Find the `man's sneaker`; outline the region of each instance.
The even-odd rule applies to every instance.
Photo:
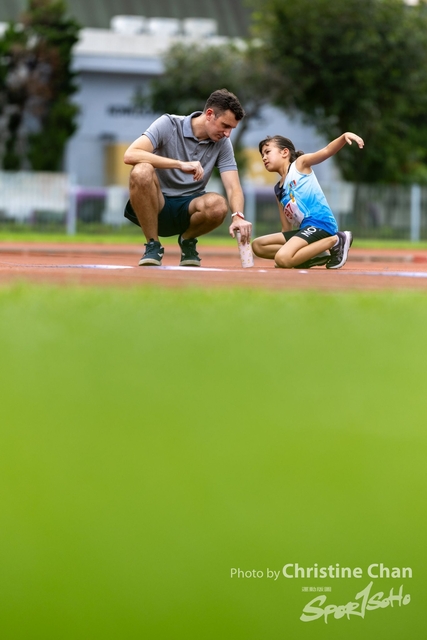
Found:
[[[190,266],[199,267],[201,263],[201,260],[198,253],[196,249],[197,239],[182,239],[181,234],[178,239],[179,244],[181,249],[181,260],[178,266]]]
[[[307,269],[318,266],[323,266],[327,264],[331,257],[330,251],[325,251],[312,258],[307,261],[296,266],[295,269]]]
[[[327,262],[326,267],[328,269],[336,269],[340,268],[344,265],[347,260],[348,252],[351,246],[353,241],[353,237],[351,231],[346,231],[342,232],[338,232],[338,242],[335,246],[330,249],[331,259]]]
[[[150,239],[148,243],[145,244],[146,249],[144,254],[139,262],[139,266],[161,266],[162,259],[164,254],[164,249],[159,241],[155,241],[154,239]]]

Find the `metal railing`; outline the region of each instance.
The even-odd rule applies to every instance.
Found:
[[[123,212],[128,196],[128,190],[124,187],[114,185],[106,187],[83,187],[75,184],[69,175],[58,173],[16,172],[0,172],[0,227],[22,227],[34,229],[53,228],[72,235],[86,229],[123,228],[124,232],[138,232],[137,228],[124,218]],[[326,196],[341,229],[351,229],[355,237],[370,239],[398,239],[414,241],[427,240],[427,188],[416,185],[356,185],[343,182],[321,183]],[[256,236],[279,231],[280,225],[277,204],[272,187],[263,187],[250,183],[244,182],[246,217],[253,222]],[[227,224],[215,231],[217,235],[227,235]]]
[[[339,228],[351,230],[355,237],[367,239],[397,239],[414,241],[427,240],[427,188],[416,185],[358,185],[342,182],[322,183],[323,190],[338,222]],[[277,204],[272,187],[249,187],[250,197],[246,199],[252,216],[255,221],[257,236],[279,231],[280,225]]]

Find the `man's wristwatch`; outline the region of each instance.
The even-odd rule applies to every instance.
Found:
[[[231,216],[232,220],[235,216],[242,218],[240,219],[245,219],[245,217],[243,213],[239,211],[237,211],[231,214]]]

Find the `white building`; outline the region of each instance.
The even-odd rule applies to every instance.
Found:
[[[135,107],[134,100],[137,92],[146,92],[150,79],[163,72],[161,56],[173,42],[179,40],[189,42],[209,37],[209,43],[216,44],[226,41],[225,37],[215,35],[217,25],[211,20],[187,21],[188,35],[176,35],[183,29],[178,20],[166,19],[152,20],[151,32],[137,32],[141,19],[121,16],[113,18],[111,30],[86,28],[81,31],[81,38],[74,51],[74,68],[79,74],[80,91],[75,98],[80,108],[79,129],[69,143],[66,155],[66,170],[71,173],[78,184],[89,186],[126,183],[129,170],[122,160],[124,150],[135,139],[140,136],[157,115]],[[282,111],[271,107],[265,109],[263,120],[251,126],[244,136],[245,145],[254,150],[250,155],[252,162],[249,174],[258,184],[271,184],[273,177],[266,173],[258,156],[258,141],[266,136],[280,133],[292,139],[298,148],[311,151],[324,144],[313,129],[302,126],[300,122],[290,121]],[[320,178],[332,171],[333,163],[324,163],[317,171]]]
[[[161,56],[176,40],[188,42],[204,40],[217,45],[231,38],[248,36],[250,12],[240,0],[219,0],[213,3],[202,0],[192,0],[184,4],[163,0],[112,0],[107,4],[86,0],[69,0],[69,10],[84,27],[80,32],[80,39],[74,50],[74,69],[78,74],[79,91],[74,97],[80,108],[77,132],[67,146],[64,169],[72,175],[75,182],[83,186],[104,186],[114,184],[127,185],[129,169],[123,162],[123,154],[128,145],[142,133],[157,115],[135,107],[135,96],[146,91],[151,79],[163,72]],[[313,130],[296,121],[290,121],[280,109],[266,108],[261,122],[252,124],[242,140],[249,150],[249,180],[259,184],[271,184],[276,178],[264,170],[257,151],[259,139],[279,133],[291,138],[297,147],[306,151],[313,151],[324,143]],[[25,4],[24,0],[8,0],[0,5],[0,20],[17,20]],[[326,178],[332,174],[334,164],[330,161],[318,167],[317,174]],[[112,15],[115,10],[132,12],[134,15]],[[202,18],[192,17],[190,11],[198,11]],[[156,10],[163,17],[156,17]],[[224,1],[228,9],[224,13]]]

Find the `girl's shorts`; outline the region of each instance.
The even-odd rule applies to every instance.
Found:
[[[290,240],[293,237],[299,237],[306,241],[309,244],[331,236],[333,235],[322,229],[317,227],[309,226],[302,229],[295,230],[291,231],[282,232],[284,236],[286,241]]]

